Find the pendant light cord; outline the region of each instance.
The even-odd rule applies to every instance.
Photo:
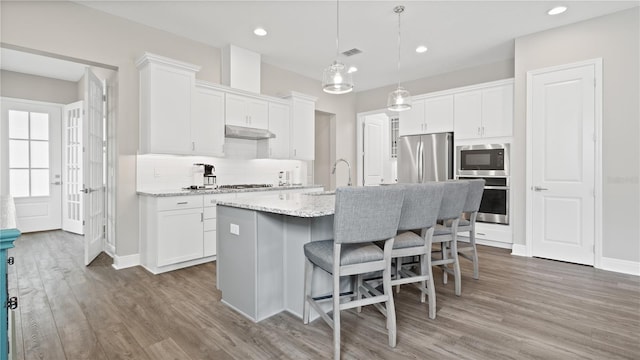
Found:
[[[398,87],[400,87],[400,69],[401,49],[401,14],[404,10],[404,7],[398,7],[396,12],[398,13],[398,60],[397,64],[398,82]]]
[[[339,53],[339,0],[337,0],[336,3],[337,3],[336,8],[336,62],[338,61]]]

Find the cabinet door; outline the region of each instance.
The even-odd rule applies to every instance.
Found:
[[[413,102],[411,109],[403,112],[399,112],[399,136],[414,135],[426,133],[425,126],[425,100],[417,100]]]
[[[247,98],[246,104],[247,106],[248,126],[253,128],[268,129],[269,109],[268,102],[263,100],[251,98]]]
[[[249,126],[248,121],[248,115],[246,109],[246,99],[245,97],[233,94],[225,94],[225,124],[229,125],[233,125],[247,127]]]
[[[224,93],[210,89],[201,87],[196,87],[194,92],[193,101],[191,129],[191,135],[193,154],[201,155],[220,156],[224,155],[223,147],[224,143]]]
[[[293,99],[292,107],[292,116],[290,121],[291,127],[290,139],[291,147],[290,156],[292,159],[307,160],[314,160],[315,150],[315,103],[311,101],[297,99]]]
[[[147,100],[146,104],[142,103],[140,107],[148,107],[148,121],[150,134],[149,142],[150,146],[149,152],[154,153],[177,154],[191,154],[190,124],[192,96],[192,89],[194,85],[195,78],[193,73],[156,65],[152,65],[149,79],[144,80],[141,89],[143,102]]]
[[[478,91],[472,91],[456,94],[454,100],[454,132],[456,140],[463,139],[472,139],[481,137],[482,97],[482,93],[479,89]]]
[[[203,231],[202,208],[193,208],[191,209],[160,211],[158,213],[157,266],[163,266],[178,263],[203,257]]]
[[[435,133],[450,132],[454,130],[453,121],[454,115],[454,100],[453,95],[447,95],[443,96],[439,96],[425,99],[425,133]]]
[[[216,255],[216,247],[217,245],[216,240],[217,234],[215,230],[211,231],[205,231],[204,234],[204,241],[203,245],[204,245],[203,251],[204,257],[212,256]],[[215,223],[216,219],[211,220]]]
[[[290,138],[289,134],[290,130],[289,128],[290,124],[290,107],[283,104],[273,103],[269,103],[269,130],[276,135],[276,137],[268,140],[269,144],[268,155],[269,158],[284,159],[288,159],[289,155]]]
[[[513,112],[513,84],[504,85],[483,90],[482,103],[482,131],[483,137],[503,137],[512,136]]]

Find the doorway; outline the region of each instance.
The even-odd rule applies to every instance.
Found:
[[[3,44],[2,53],[2,77],[14,80],[2,83],[2,142],[8,145],[3,145],[2,178],[2,193],[15,198],[19,230],[26,232],[60,229],[84,235],[86,266],[104,250],[111,256],[115,253],[114,239],[115,213],[115,127],[117,68],[83,61],[29,49],[17,48]],[[45,179],[49,187],[50,213],[57,213],[55,220],[47,222],[40,218],[33,222],[37,227],[31,226],[27,220],[35,214],[44,214],[43,209],[36,213],[32,204],[28,207],[22,204],[33,203],[35,197],[42,202],[46,197],[43,188]],[[15,106],[15,102],[30,105],[47,105],[55,109],[47,118],[50,135],[46,138],[41,134],[43,128],[42,111],[37,108],[26,111]],[[6,135],[10,127],[18,129],[7,117],[20,111],[26,114],[26,133]],[[41,148],[46,141],[49,146],[49,163],[43,162],[35,150]],[[22,158],[15,158],[24,152],[13,149],[19,146],[29,150]],[[28,181],[18,181],[17,176],[21,176]],[[49,175],[44,177],[45,170],[49,170]],[[13,99],[19,97],[24,100]]]
[[[397,147],[399,136],[398,128],[399,122],[398,115],[394,113],[390,114],[385,110],[379,110],[357,114],[357,157],[362,160],[357,163],[357,184],[360,186],[372,186],[397,183]]]
[[[600,255],[601,233],[601,205],[600,185],[601,171],[601,142],[602,60],[598,59],[527,72],[527,241],[529,253],[534,256],[587,265],[598,265]]]
[[[335,114],[319,111],[315,111],[315,158],[313,164],[313,183],[323,185],[326,190],[334,190],[336,186],[336,177],[331,175],[332,165],[336,159],[335,151],[336,147],[335,141],[336,137],[335,131],[336,127],[335,120]]]

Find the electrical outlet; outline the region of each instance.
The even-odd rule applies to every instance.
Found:
[[[239,225],[235,224],[230,224],[230,233],[235,235],[239,235]]]

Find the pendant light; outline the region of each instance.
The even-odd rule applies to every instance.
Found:
[[[412,105],[412,101],[410,93],[407,90],[400,86],[400,67],[401,35],[401,29],[400,16],[404,11],[404,6],[396,6],[393,10],[398,16],[398,69],[398,84],[397,89],[388,94],[387,106],[388,110],[393,111],[403,111],[411,109]]]
[[[338,61],[339,55],[339,0],[337,0],[336,10],[337,8],[336,33],[336,60],[324,70],[322,87],[323,85],[323,91],[332,94],[344,94],[352,91],[354,85],[352,75],[344,64]]]

